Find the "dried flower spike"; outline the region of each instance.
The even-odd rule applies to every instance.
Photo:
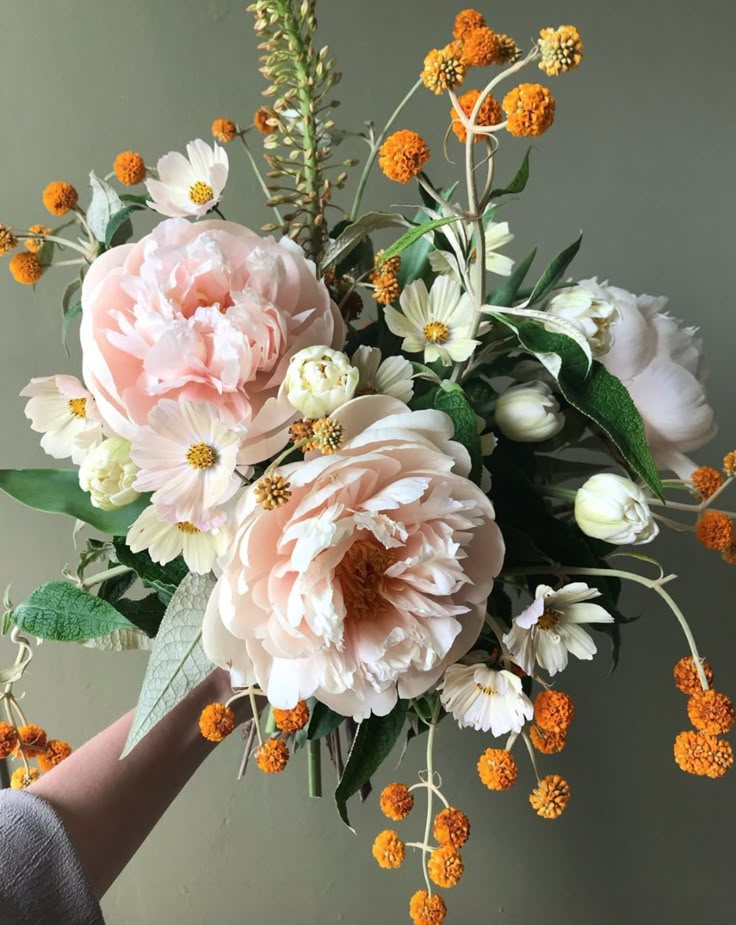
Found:
[[[131,186],[139,184],[145,179],[146,173],[145,161],[139,153],[128,150],[119,153],[116,157],[113,164],[113,170],[117,179],[123,184],[127,186]]]
[[[394,830],[384,830],[375,838],[372,848],[372,854],[381,868],[388,869],[398,869],[401,865],[405,857],[405,845]]]
[[[310,712],[306,701],[299,701],[293,709],[289,710],[285,710],[274,708],[273,713],[274,721],[278,729],[283,732],[289,734],[297,732],[306,726],[310,717]]]
[[[28,251],[16,253],[9,262],[9,269],[16,282],[25,285],[33,285],[43,276],[44,268],[40,264],[37,255]]]
[[[481,756],[477,765],[478,774],[482,782],[491,790],[500,791],[509,789],[516,782],[518,775],[518,768],[512,754],[506,750],[489,748]]]
[[[410,813],[414,805],[414,798],[407,787],[403,784],[399,783],[392,783],[383,789],[380,798],[380,807],[385,816],[394,821],[400,821],[406,818]]]
[[[548,89],[540,84],[525,83],[516,87],[506,95],[502,105],[508,119],[508,132],[516,137],[531,136],[539,136],[549,129],[553,122],[555,111],[555,102],[554,98]]]
[[[684,693],[692,695],[703,689],[692,656],[688,656],[679,660],[674,667],[674,677],[676,686]],[[714,676],[712,668],[706,661],[702,660],[701,664],[707,681],[709,686],[712,684]]]
[[[265,773],[273,774],[282,772],[286,768],[289,758],[289,751],[287,745],[283,740],[276,738],[271,738],[259,747],[255,753],[256,762],[259,769]]]
[[[426,141],[417,133],[411,130],[401,130],[394,133],[387,138],[379,150],[379,167],[387,177],[395,182],[406,183],[419,174],[430,156],[430,149]]]
[[[226,144],[233,140],[237,134],[237,124],[230,119],[226,118],[218,118],[213,121],[211,128],[211,132],[213,137],[222,144]]]
[[[42,195],[43,203],[49,212],[56,216],[63,216],[76,207],[78,200],[78,194],[75,188],[69,183],[62,181],[53,181],[44,190]]]
[[[291,496],[290,483],[280,475],[274,475],[272,476],[265,476],[255,485],[255,497],[257,502],[266,510],[274,510],[286,504]]]
[[[202,736],[210,742],[220,742],[232,733],[236,725],[234,712],[229,706],[219,703],[212,703],[205,707],[199,718],[199,726]]]
[[[529,801],[540,817],[547,819],[555,819],[562,815],[569,802],[571,793],[568,782],[559,775],[548,775],[541,780],[538,786],[530,794]]]
[[[447,807],[437,814],[434,821],[433,832],[435,838],[441,846],[449,846],[457,850],[467,842],[470,834],[470,824],[466,815],[458,809],[451,807]]]
[[[727,550],[734,540],[734,528],[731,519],[724,513],[717,511],[706,510],[699,519],[696,526],[696,535],[701,544],[710,550],[721,551]]]
[[[583,57],[583,44],[579,33],[575,26],[565,25],[556,29],[545,28],[540,31],[540,37],[538,41],[538,47],[541,53],[539,68],[549,76],[554,76],[571,71],[579,66]]]
[[[414,925],[442,925],[447,913],[446,904],[440,895],[436,893],[430,896],[426,890],[420,890],[415,893],[410,900],[409,913]]]

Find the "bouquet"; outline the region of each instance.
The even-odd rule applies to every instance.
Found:
[[[369,795],[371,778],[393,750],[420,736],[426,744],[426,767],[383,789],[379,806],[392,825],[376,835],[371,854],[382,868],[399,868],[410,853],[419,863],[408,912],[417,925],[443,922],[446,892],[461,880],[471,824],[458,799],[442,790],[438,731],[443,720],[481,733],[477,775],[491,792],[516,785],[519,761],[529,759],[536,782],[528,802],[542,819],[556,820],[568,807],[572,788],[553,768],[574,721],[574,701],[558,682],[570,659],[592,660],[604,639],[618,663],[622,629],[631,620],[618,605],[624,582],[642,584],[670,609],[686,640],[673,680],[687,698],[688,728],[674,740],[674,760],[687,773],[720,779],[732,765],[733,703],[719,689],[669,588],[674,576],[635,548],[652,544],[663,527],[690,533],[730,564],[736,563],[733,514],[721,509],[721,495],[736,475],[736,451],[714,468],[688,458],[715,434],[697,333],[665,312],[666,300],[568,274],[582,240],[566,245],[539,273],[536,250],[516,261],[506,252],[514,237],[502,209],[528,187],[530,149],[510,179],[496,179],[498,150],[552,129],[557,102],[549,85],[581,65],[584,45],[575,26],[544,27],[528,52],[472,8],[459,12],[443,46],[428,52],[418,78],[382,127],[338,128],[331,117],[339,74],[327,49],[317,47],[314,0],[258,0],[249,7],[259,39],[265,103],[245,126],[217,117],[210,141],[199,139],[149,165],[136,151],[120,152],[106,177],[92,172],[86,208],[71,183],[54,180],[42,193],[49,219],[22,232],[0,224],[0,246],[18,283],[44,286],[53,268],[74,268],[62,297],[62,338],[81,338],[82,375],[34,378],[23,391],[30,424],[59,468],[0,470],[0,488],[28,506],[72,517],[80,561],[14,606],[6,592],[3,630],[18,647],[17,662],[0,672],[6,718],[0,725],[0,757],[17,761],[10,785],[22,788],[69,755],[69,746],[26,719],[13,689],[32,660],[34,636],[112,650],[151,649],[126,754],[216,665],[230,672],[233,696],[191,719],[212,742],[233,733],[235,699],[251,700],[241,775],[250,757],[263,773],[281,773],[305,752],[310,794],[322,795],[322,758],[337,767],[336,807],[348,826],[350,798]],[[226,193],[233,147],[256,174],[274,220],[259,232],[233,221]],[[438,118],[448,124],[443,153],[411,128],[410,101],[427,91],[438,96]],[[406,201],[415,187],[416,202],[388,212],[366,210],[363,193],[375,167]],[[458,182],[442,189],[431,180],[432,160],[444,156],[460,164]],[[159,224],[135,242],[133,223],[145,211],[158,213]],[[363,159],[338,155],[341,144],[365,143]],[[352,202],[339,199],[351,180]]]

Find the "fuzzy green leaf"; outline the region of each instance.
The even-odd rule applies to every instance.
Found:
[[[105,247],[109,248],[115,244],[125,243],[121,238],[127,240],[130,234],[125,234],[124,230],[119,234],[124,225],[129,222],[131,215],[135,212],[145,208],[143,204],[130,203],[117,211],[112,215],[106,225],[104,239]]]
[[[444,381],[434,394],[434,407],[448,414],[453,422],[455,430],[454,439],[465,447],[470,455],[471,465],[470,479],[479,483],[482,464],[480,437],[477,430],[475,414],[462,388],[456,383]]]
[[[137,574],[145,586],[155,590],[164,603],[168,603],[188,571],[187,567],[182,558],[178,557],[165,565],[155,564],[147,552],[133,553],[128,546],[123,537],[115,537],[113,541],[116,556],[119,563],[133,569]]]
[[[529,306],[543,299],[562,278],[581,246],[583,236],[581,232],[578,239],[565,249],[551,262],[535,285],[528,301]]]
[[[363,240],[378,230],[394,227],[406,227],[409,223],[400,213],[369,212],[360,217],[357,221],[347,225],[335,239],[329,241],[325,249],[321,264],[323,269],[338,262],[343,262],[353,250],[360,245]]]
[[[35,589],[29,597],[15,608],[12,621],[27,633],[45,639],[79,642],[95,637],[105,636],[118,629],[134,629],[131,623],[107,601],[89,593],[66,581],[56,580],[47,583]]]

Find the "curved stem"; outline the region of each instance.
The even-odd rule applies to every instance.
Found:
[[[254,155],[249,146],[245,138],[244,133],[239,133],[239,137],[245,149],[247,157],[257,180],[263,192],[267,199],[271,199],[272,195],[267,186]],[[283,219],[279,209],[273,205],[271,208],[279,224],[283,224]]]
[[[433,782],[433,752],[435,736],[440,707],[440,702],[438,697],[429,725],[426,753],[427,771],[427,809],[423,842],[422,859],[423,871],[428,894],[432,896],[432,886],[428,874],[426,859],[427,847],[431,830],[433,806],[433,797],[435,790]]]
[[[536,761],[536,756],[529,736],[526,732],[522,732],[521,734],[528,752],[538,786],[540,783],[540,778]]]
[[[85,578],[81,583],[81,587],[86,590],[107,580],[127,573],[133,571],[130,567],[122,565],[118,565],[97,573],[89,578]]]

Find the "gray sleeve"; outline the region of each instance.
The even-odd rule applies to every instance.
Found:
[[[47,802],[24,791],[0,790],[0,904],[2,925],[104,925],[99,905],[92,893],[75,850],[60,819]]]

